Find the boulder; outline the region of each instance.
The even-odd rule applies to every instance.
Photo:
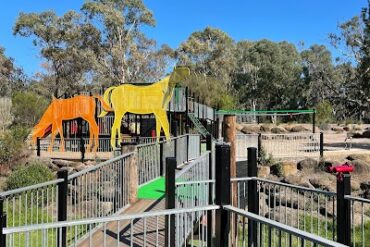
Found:
[[[333,126],[332,125],[331,130],[337,133],[341,133],[345,131],[344,130],[343,127],[337,126]]]
[[[294,175],[297,174],[297,166],[295,162],[289,161],[284,161],[284,162],[276,164],[271,167],[271,172],[275,175],[282,177],[286,177],[290,175]]]
[[[351,191],[359,191],[361,188],[361,184],[359,180],[357,179],[351,178],[351,184],[350,182],[351,187]]]
[[[306,176],[303,175],[305,174],[301,174],[297,175],[290,175],[286,177],[282,180],[282,182],[294,185],[296,185],[308,188],[314,188],[314,186],[312,186]]]
[[[54,164],[61,168],[62,167],[73,167],[75,162],[71,161],[64,160],[58,159],[56,159],[52,161],[53,163]]]
[[[359,159],[355,159],[355,160],[350,161],[350,165],[351,163],[354,167],[354,171],[353,174],[361,175],[364,174],[368,174],[370,171],[370,164],[364,161]]]
[[[318,161],[314,160],[316,159],[309,158],[307,158],[298,162],[297,167],[300,170],[307,170],[305,171],[310,170],[308,171],[312,170],[315,170],[318,166]]]
[[[260,126],[256,125],[244,125],[242,129],[241,130],[242,133],[247,134],[252,134],[259,133],[260,131]]]
[[[241,131],[243,127],[241,124],[235,123],[236,130]]]
[[[279,134],[287,133],[287,130],[285,128],[278,126],[276,126],[272,128],[271,131],[272,133]]]
[[[370,154],[351,154],[345,158],[349,160],[351,161],[356,160],[362,160],[368,163],[370,163]]]
[[[83,163],[79,164],[79,165],[75,167],[75,170],[78,172],[83,170],[87,168],[88,167],[84,164]]]
[[[310,131],[309,129],[302,125],[294,125],[291,129],[290,131],[293,132],[305,132]]]
[[[370,130],[369,129],[365,130],[362,134],[362,137],[365,138],[370,138]]]
[[[10,165],[8,164],[1,164],[0,167],[0,176],[9,176],[11,172]]]
[[[273,126],[270,124],[262,124],[260,128],[261,131],[264,132],[271,132],[271,130]]]
[[[270,167],[268,166],[259,166],[258,169],[258,177],[265,178],[267,178],[270,174]]]
[[[309,181],[315,188],[333,192],[336,192],[336,177],[333,175],[326,173],[315,173],[317,174],[313,174],[309,179]]]

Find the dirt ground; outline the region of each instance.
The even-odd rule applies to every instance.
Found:
[[[324,133],[324,154],[325,158],[330,158],[343,159],[350,154],[356,153],[369,154],[370,156],[370,138],[352,138],[346,140],[347,133]]]

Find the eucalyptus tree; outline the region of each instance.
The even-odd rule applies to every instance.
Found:
[[[97,45],[100,41],[100,33],[94,26],[89,23],[84,22],[80,14],[74,11],[70,11],[59,17],[53,10],[40,13],[21,13],[18,18],[13,29],[14,34],[24,37],[32,37],[34,45],[40,49],[40,55],[45,61],[45,66],[49,69],[40,71],[41,77],[46,81],[45,86],[57,97],[67,92],[74,93],[80,89],[86,75],[93,70],[95,63],[94,54],[101,48]]]
[[[235,106],[236,98],[233,94],[233,88],[231,83],[232,79],[232,74],[236,65],[236,60],[234,56],[234,52],[235,46],[234,41],[230,38],[228,34],[218,29],[207,27],[204,30],[193,32],[179,47],[176,51],[176,57],[178,60],[178,64],[185,65],[190,67],[193,75],[189,77],[185,84],[191,88],[191,90],[201,96],[204,101],[216,106],[223,108],[231,108]]]
[[[301,72],[300,57],[294,45],[286,42],[277,43],[267,40],[261,40],[256,42],[242,41],[238,42],[235,55],[238,59],[238,65],[235,71],[233,83],[239,95],[242,104],[249,108],[253,108],[254,103],[258,109],[269,109],[296,108],[300,107],[299,97],[301,94],[301,82],[300,78]],[[251,99],[257,99],[253,102],[249,103]]]
[[[337,100],[347,107],[347,116],[352,116],[358,118],[366,118],[370,119],[369,113],[370,105],[370,3],[368,0],[368,6],[362,9],[361,15],[356,16],[345,22],[339,25],[339,33],[333,33],[329,35],[332,45],[341,53],[342,57],[338,62],[340,65],[340,75],[342,76],[341,87],[341,91],[333,92]],[[353,66],[354,72],[349,72],[349,66]],[[343,76],[348,76],[350,77],[343,78]]]
[[[98,65],[97,73],[98,79],[102,84],[107,85],[122,83],[135,83],[155,81],[163,75],[173,52],[168,46],[164,46],[159,49],[157,49],[155,40],[148,38],[141,29],[144,27],[155,27],[155,20],[153,14],[144,4],[142,0],[92,0],[85,3],[82,7],[83,12],[94,26],[100,31],[100,50],[96,54]]]
[[[7,97],[11,96],[12,92],[13,91],[21,89],[24,85],[26,80],[23,73],[21,69],[16,66],[15,65],[13,59],[6,56],[4,52],[5,52],[4,48],[0,47],[0,97],[6,96]]]

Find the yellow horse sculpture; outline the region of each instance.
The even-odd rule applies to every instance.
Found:
[[[185,67],[177,67],[171,74],[158,82],[148,86],[138,86],[126,84],[115,87],[111,87],[106,90],[104,94],[104,99],[106,103],[112,106],[115,116],[113,125],[111,131],[111,145],[114,149],[116,146],[116,136],[118,133],[118,139],[121,140],[120,126],[123,116],[128,112],[136,114],[154,114],[156,119],[156,126],[157,140],[159,140],[159,135],[162,128],[165,134],[166,139],[170,139],[169,126],[166,111],[168,104],[172,97],[175,85],[186,78],[190,73],[189,69]],[[105,111],[102,111],[99,117],[104,116],[109,112]]]
[[[66,99],[57,99],[53,98],[52,102],[44,113],[39,122],[34,128],[32,136],[34,144],[37,138],[44,137],[49,127],[51,126],[51,141],[47,151],[51,152],[56,134],[59,132],[61,140],[60,147],[60,151],[64,151],[64,140],[62,124],[62,120],[70,120],[78,118],[82,118],[88,122],[90,127],[90,138],[89,143],[86,148],[86,151],[89,152],[94,139],[94,147],[92,151],[96,152],[98,145],[99,129],[95,119],[95,109],[96,107],[95,98],[100,100],[103,108],[108,111],[113,110],[105,102],[101,96],[97,95],[93,96],[93,97],[81,95]]]

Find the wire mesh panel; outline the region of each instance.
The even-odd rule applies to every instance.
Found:
[[[320,139],[319,134],[305,133],[296,133],[292,134],[261,134],[262,142],[262,146],[263,150],[266,155],[271,155],[275,158],[294,158],[315,157],[319,157],[320,143]]]
[[[139,185],[141,185],[149,182],[157,178],[161,175],[160,172],[160,144],[158,143],[154,143],[150,144],[137,145],[138,169],[138,177]]]
[[[258,135],[256,134],[237,134],[236,137],[236,158],[239,160],[247,160],[248,157],[247,152],[247,148],[249,147],[253,147],[258,148]]]
[[[192,220],[201,215],[206,215],[209,210],[213,212],[219,207],[215,206],[209,206],[185,209],[179,209],[155,211],[138,214],[129,214],[111,217],[95,218],[83,220],[34,225],[23,228],[5,228],[3,232],[6,236],[7,243],[6,247],[23,246],[62,246],[63,240],[61,236],[63,229],[67,229],[66,236],[74,236],[79,229],[85,229],[89,233],[84,240],[72,238],[67,246],[78,246],[85,247],[100,246],[104,247],[119,246],[148,246],[156,247],[161,246],[174,247],[176,246],[181,247],[182,242],[187,241],[193,246],[211,246],[206,237],[207,232],[202,229],[203,227],[202,223],[194,224]],[[176,239],[175,243],[171,243],[166,237],[165,228],[166,222],[168,225],[168,229],[176,227],[177,230],[185,232],[189,229],[189,234],[183,235],[188,237],[185,239]],[[181,225],[174,225],[170,218],[173,217],[177,218],[184,217],[185,214],[190,216],[190,220]],[[92,231],[96,225],[100,225],[99,231]]]
[[[255,224],[256,234],[256,239],[253,240],[253,246],[316,246],[339,247],[346,246],[341,244],[302,230],[282,224],[273,220],[267,219],[258,215],[242,210],[232,206],[223,206],[229,212],[229,219],[236,219],[230,224],[236,229],[229,232],[229,246],[249,246],[248,241],[251,236],[247,234],[249,225]]]
[[[368,199],[361,198],[350,196],[345,196],[345,199],[350,201],[351,209],[351,226],[352,246],[367,246],[370,242],[370,200]]]

